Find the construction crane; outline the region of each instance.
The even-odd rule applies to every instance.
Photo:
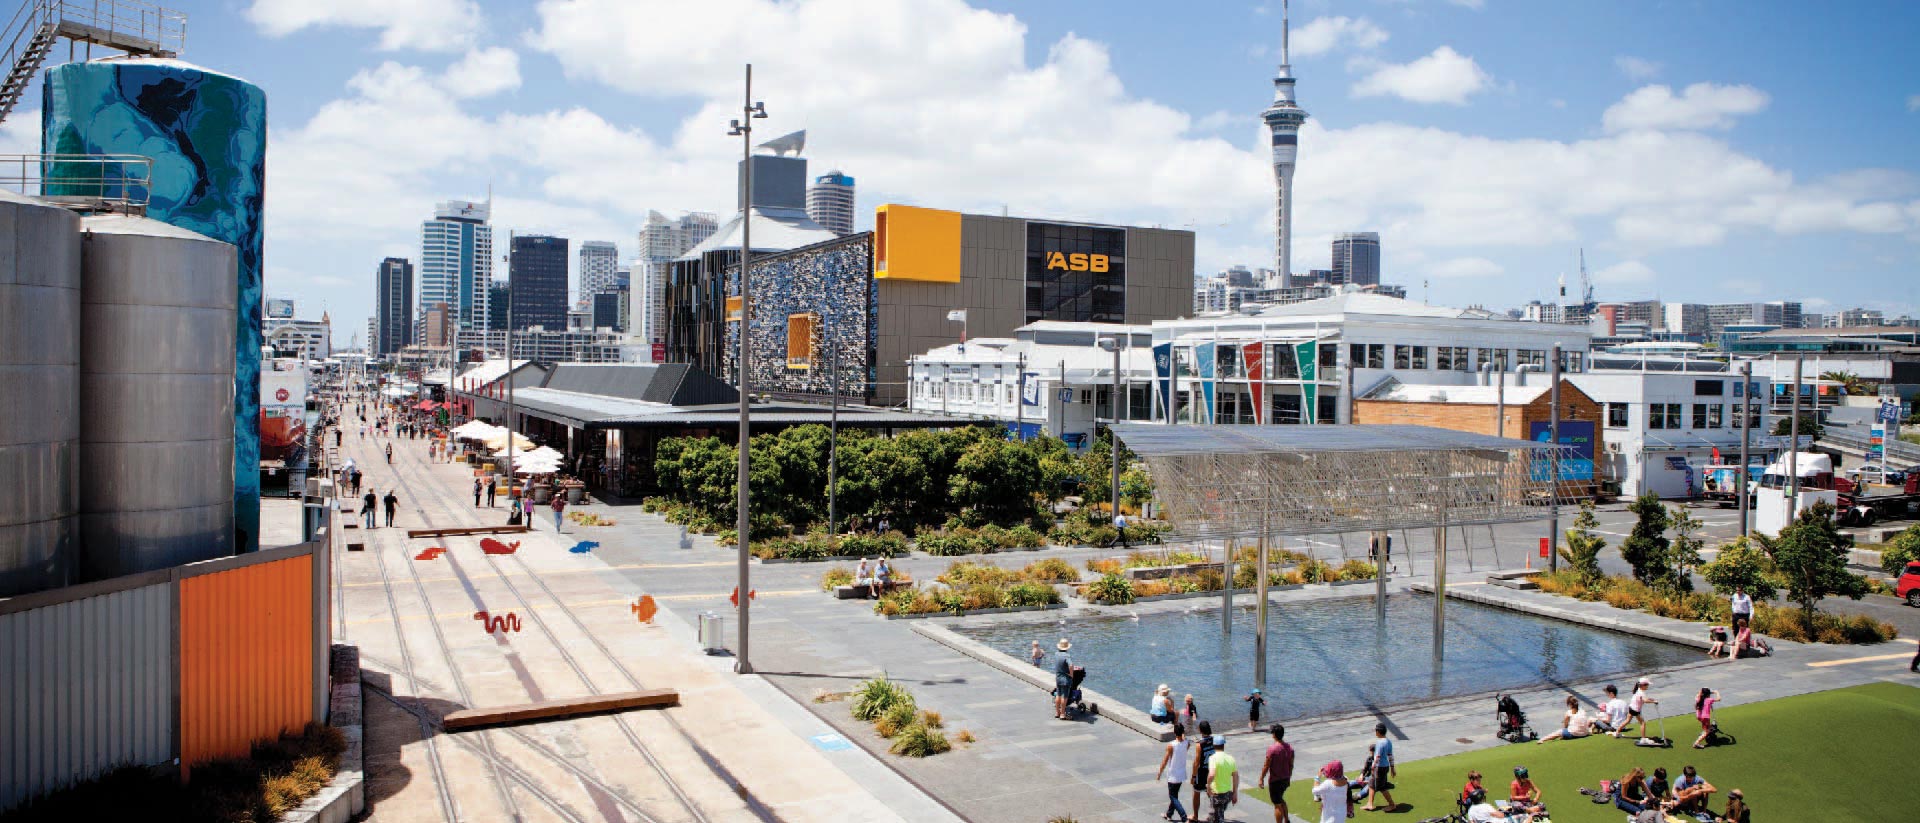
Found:
[[[97,45],[126,55],[169,58],[178,56],[184,46],[186,15],[139,0],[26,0],[0,35],[6,47],[0,53],[0,70],[7,72],[0,82],[0,121],[4,121],[23,98],[61,39],[69,42],[68,61],[92,59],[92,47]],[[84,47],[84,55],[75,54],[75,46]]]
[[[1596,304],[1592,280],[1584,260],[1584,248],[1581,248],[1579,253],[1580,277],[1582,292],[1582,303],[1585,315],[1591,316],[1595,310]]]

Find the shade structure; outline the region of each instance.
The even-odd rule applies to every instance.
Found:
[[[455,437],[482,441],[501,436],[505,429],[477,420],[473,420],[453,428],[451,432]]]
[[[540,446],[526,452],[524,459],[557,462],[564,459],[564,454],[548,446]]]
[[[500,432],[486,439],[483,444],[498,455],[506,455],[508,441],[506,432]],[[535,445],[533,441],[523,435],[514,432],[512,436],[513,451],[520,452],[532,449]]]
[[[1157,500],[1180,534],[1201,539],[1248,538],[1524,522],[1542,519],[1547,503],[1572,503],[1573,482],[1551,483],[1554,452],[1569,466],[1574,456],[1568,447],[1418,426],[1392,425],[1282,425],[1278,426],[1121,424],[1113,427],[1122,442],[1148,462]]]

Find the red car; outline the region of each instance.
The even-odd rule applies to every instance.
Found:
[[[1910,605],[1920,607],[1920,562],[1910,562],[1905,568],[1897,583],[1896,594]]]

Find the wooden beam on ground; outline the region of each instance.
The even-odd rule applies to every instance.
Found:
[[[407,533],[408,538],[501,534],[517,534],[530,532],[531,528],[525,525],[500,525],[492,526],[428,529],[410,529]]]
[[[561,719],[640,708],[664,708],[678,705],[678,692],[670,689],[654,689],[548,701],[486,709],[469,709],[448,713],[442,720],[443,729],[449,732],[495,726]]]

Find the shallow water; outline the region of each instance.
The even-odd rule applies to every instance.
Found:
[[[1492,691],[1511,691],[1647,671],[1700,661],[1702,653],[1692,648],[1456,600],[1448,600],[1444,664],[1437,673],[1432,663],[1432,596],[1410,593],[1389,595],[1386,632],[1378,631],[1371,596],[1345,597],[1273,606],[1269,610],[1267,716],[1279,719],[1353,713],[1438,698]],[[1253,686],[1254,610],[1236,608],[1232,635],[1223,637],[1218,602],[1196,599],[1194,611],[1086,618],[1071,621],[956,628],[958,632],[1022,660],[1027,659],[1031,640],[1040,640],[1049,653],[1060,636],[1073,641],[1072,660],[1088,670],[1087,687],[1146,711],[1155,685],[1168,683],[1177,708],[1184,694],[1193,693],[1203,718],[1244,723],[1247,704],[1242,700]],[[1534,728],[1544,734],[1558,722],[1561,709],[1557,700],[1550,706],[1523,705]],[[1489,728],[1494,722],[1493,700],[1486,707]]]

